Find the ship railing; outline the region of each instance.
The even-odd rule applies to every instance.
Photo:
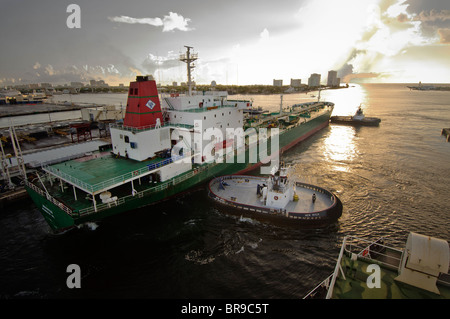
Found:
[[[332,296],[335,283],[339,272],[341,272],[342,276],[345,278],[344,272],[341,265],[341,260],[342,260],[346,244],[347,237],[344,237],[344,238],[340,251],[336,264],[335,268],[330,281],[329,283],[329,287],[327,291],[326,299],[330,299]]]
[[[51,166],[47,166],[43,167],[43,169],[56,175],[60,177],[66,181],[71,183],[89,192],[93,193],[97,191],[101,190],[113,185],[133,179],[139,178],[143,174],[150,171],[170,164],[186,157],[190,157],[190,152],[182,155],[174,155],[169,158],[165,159],[161,161],[146,165],[138,169],[107,180],[96,184],[88,184],[73,176],[61,171],[56,168]]]
[[[312,299],[316,298],[317,295],[320,295],[321,290],[324,289],[325,289],[326,292],[329,289],[331,280],[333,276],[333,273],[332,273],[324,280],[306,294],[303,298],[304,299]]]
[[[89,184],[80,180],[79,179],[68,174],[52,166],[49,166],[46,165],[42,166],[42,169],[59,177],[70,183],[71,183],[87,191],[89,191],[93,192],[93,186]]]
[[[210,91],[204,92],[206,91],[200,91],[192,90],[190,95],[187,93],[159,93],[160,99],[168,98],[172,98],[176,97],[176,98],[180,97],[199,96],[206,96],[223,97],[227,97],[229,92],[225,91]]]
[[[372,241],[365,239],[352,236],[345,236],[340,251],[336,264],[335,269],[332,275],[327,294],[326,299],[330,299],[332,296],[335,283],[339,273],[345,281],[345,275],[341,265],[341,261],[345,254],[353,259],[353,258],[366,260],[368,262],[384,266],[397,271],[402,252],[402,250],[385,245],[385,238],[381,238],[375,241]],[[393,254],[387,252],[395,252]]]
[[[200,113],[208,111],[213,109],[232,108],[236,107],[236,105],[226,104],[222,105],[212,106],[205,106],[201,108],[196,108],[198,107],[187,109],[182,109],[176,111],[178,111],[196,113]]]
[[[331,193],[324,189],[320,187],[308,184],[301,182],[295,182],[295,185],[304,188],[311,189],[311,190],[325,194],[330,194],[331,196]]]
[[[155,124],[151,125],[136,127],[126,126],[122,124],[112,123],[110,123],[110,128],[115,128],[132,132],[140,132],[144,131],[151,130],[163,127],[171,127],[182,128],[191,129],[195,126],[192,125],[186,124],[168,123],[165,123],[158,125]]]
[[[44,197],[59,208],[61,209],[69,215],[74,216],[75,214],[72,209],[71,209],[67,206],[61,202],[57,200],[48,193],[45,192],[34,184],[28,181],[25,181],[25,185],[27,186],[40,195]]]
[[[192,177],[200,171],[202,170],[200,168],[196,170],[191,170],[190,172],[161,183],[155,186],[139,192],[119,198],[115,201],[107,203],[96,204],[96,210],[93,206],[81,209],[76,213],[80,216],[83,216],[98,212],[112,207],[112,205],[118,206],[132,200],[146,196],[163,190],[180,183]]]
[[[398,270],[403,250],[393,247],[401,244],[397,242],[383,237],[374,241],[352,236],[347,236],[345,248],[345,253],[350,256],[352,256],[366,260],[394,270]]]

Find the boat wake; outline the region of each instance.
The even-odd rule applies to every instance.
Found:
[[[78,226],[79,230],[81,228],[86,228],[92,231],[94,231],[100,226],[97,223],[93,222],[88,222],[83,224],[82,224]]]
[[[239,222],[248,223],[255,225],[256,224],[260,224],[260,222],[251,218],[247,217],[245,217],[242,215],[241,215],[238,220]]]

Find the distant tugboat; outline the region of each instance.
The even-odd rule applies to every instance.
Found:
[[[381,121],[381,119],[373,117],[365,117],[360,104],[354,116],[333,116],[329,119],[331,123],[340,124],[358,125],[369,126],[378,126]]]
[[[338,197],[327,190],[320,187],[290,180],[288,174],[289,168],[282,166],[279,170],[275,166],[270,177],[234,175],[228,175],[215,178],[209,184],[209,196],[215,201],[233,209],[227,209],[227,213],[238,215],[245,215],[259,220],[272,222],[279,225],[286,225],[325,226],[337,220],[342,215],[342,204]]]

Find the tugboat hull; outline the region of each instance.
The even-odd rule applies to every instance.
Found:
[[[330,122],[336,124],[352,125],[357,126],[378,126],[381,121],[380,119],[371,117],[367,118],[367,117],[361,120],[355,119],[351,116],[333,116],[330,118]]]

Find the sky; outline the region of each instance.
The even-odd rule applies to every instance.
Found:
[[[151,75],[162,84],[187,82],[186,64],[179,60],[179,55],[185,52],[185,46],[191,46],[198,55],[192,79],[199,84],[209,84],[214,80],[218,84],[233,85],[272,84],[274,79],[282,79],[285,86],[293,79],[301,79],[304,84],[312,72],[321,74],[322,83],[326,83],[328,70],[337,70],[342,83],[356,82],[407,83],[450,83],[450,0],[282,0],[278,1],[256,0],[121,0],[0,0],[1,11],[0,86],[47,82],[58,84],[104,79],[109,85],[127,84],[138,75]],[[74,20],[74,11],[68,9],[69,4],[78,4],[80,20]],[[79,28],[71,28],[74,21],[79,21]]]

